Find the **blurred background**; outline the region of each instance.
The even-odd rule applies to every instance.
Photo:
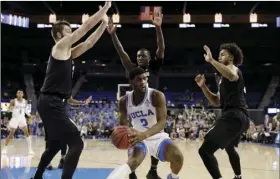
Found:
[[[191,139],[196,140],[206,132],[213,124],[220,111],[217,107],[210,105],[199,88],[194,81],[194,77],[200,73],[205,74],[209,88],[213,91],[217,91],[217,87],[212,66],[206,63],[203,56],[203,45],[207,44],[211,49],[214,57],[218,56],[219,45],[228,42],[235,42],[242,48],[244,55],[244,64],[240,67],[244,75],[247,93],[246,97],[252,120],[250,131],[244,135],[244,140],[254,140],[255,142],[274,143],[279,127],[280,90],[279,86],[280,68],[280,2],[171,2],[114,2],[109,12],[118,28],[117,33],[119,38],[132,60],[136,62],[136,52],[141,48],[146,48],[151,51],[151,55],[155,56],[157,46],[155,29],[147,19],[152,18],[155,10],[160,9],[164,15],[162,28],[166,45],[164,64],[160,72],[160,90],[165,93],[168,104],[168,117],[166,129],[174,138]],[[67,20],[74,29],[78,28],[87,18],[98,10],[98,4],[103,6],[104,2],[73,2],[55,1],[25,2],[1,2],[1,134],[3,139],[7,134],[7,125],[11,114],[7,112],[9,101],[15,97],[17,89],[24,89],[25,97],[29,102],[30,111],[36,115],[36,103],[44,78],[47,62],[54,42],[51,36],[51,24],[57,20]],[[89,96],[94,97],[89,106],[69,106],[69,114],[77,122],[82,134],[88,137],[107,138],[117,122],[118,113],[117,104],[117,93],[123,95],[127,89],[118,84],[127,84],[128,82],[125,76],[125,70],[114,47],[109,33],[105,31],[103,35],[93,48],[80,57],[75,63],[73,94],[74,99],[84,100]],[[40,136],[45,135],[40,120],[39,116],[29,123],[31,134]],[[20,137],[22,133],[18,131],[15,137]],[[270,134],[267,138],[266,132]],[[81,41],[86,39],[86,35]]]

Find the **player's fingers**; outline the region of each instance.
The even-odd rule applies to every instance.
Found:
[[[201,74],[198,74],[195,79],[196,81],[200,79],[201,78]]]
[[[129,139],[129,142],[132,146],[136,144],[138,140],[136,139],[138,138],[131,138],[133,139]]]

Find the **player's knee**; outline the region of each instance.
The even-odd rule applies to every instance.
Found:
[[[128,166],[130,167],[131,171],[135,171],[137,167],[141,164],[143,160],[139,157],[137,158],[130,158],[128,162],[127,163]]]
[[[207,149],[206,151],[205,147],[201,146],[198,151],[199,155],[202,157],[206,155],[207,153]]]
[[[176,146],[172,152],[172,157],[171,157],[173,162],[178,164],[179,165],[183,165],[183,162],[184,158],[182,153]]]
[[[77,151],[81,152],[82,151],[84,147],[84,143],[80,137],[76,142],[75,147]]]
[[[13,137],[15,133],[15,130],[13,128],[11,131],[10,129],[9,137]]]
[[[174,143],[170,142],[168,142],[170,143],[166,146],[165,151],[164,150],[166,160],[172,163],[179,165],[183,165],[183,162],[184,158],[182,153],[179,149]]]

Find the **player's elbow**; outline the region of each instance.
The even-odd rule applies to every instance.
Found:
[[[164,129],[166,124],[166,120],[160,120],[160,122],[158,122],[159,128],[160,129],[159,132]]]
[[[238,80],[238,76],[232,73],[231,73],[228,78],[229,81],[237,81]]]
[[[162,47],[159,47],[156,53],[157,58],[162,59],[164,58],[164,54],[165,50],[164,44]]]
[[[92,40],[88,40],[84,42],[84,45],[87,50],[93,47],[97,40],[93,39]]]
[[[211,103],[211,104],[216,106],[220,105],[220,101],[218,97],[216,96],[210,101]]]

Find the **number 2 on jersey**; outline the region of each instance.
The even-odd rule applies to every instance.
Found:
[[[148,126],[148,122],[147,119],[143,118],[141,119],[140,120],[140,121],[143,127],[147,127]]]

